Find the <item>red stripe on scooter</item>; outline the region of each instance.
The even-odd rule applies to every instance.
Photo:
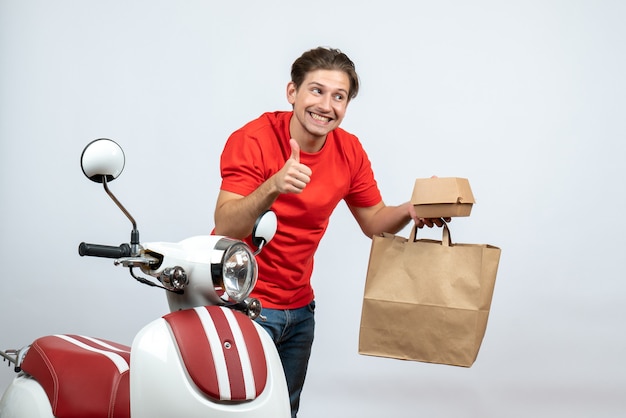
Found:
[[[206,307],[212,319],[218,334],[228,373],[228,378],[230,385],[231,399],[236,400],[246,399],[246,390],[245,383],[241,361],[238,347],[236,343],[229,323],[225,316],[224,311],[220,308],[215,309]]]
[[[244,337],[249,358],[254,378],[256,394],[257,398],[262,393],[265,387],[268,373],[265,353],[257,330],[253,322],[247,316],[241,315],[234,315]]]
[[[213,359],[213,354],[203,326],[198,316],[194,310],[185,310],[172,313],[162,317],[168,322],[177,342],[184,364],[192,379],[199,389],[214,399],[220,399],[220,393],[216,369]]]
[[[257,329],[249,317],[241,313],[217,306],[208,306],[184,311],[179,311],[163,316],[171,328],[185,366],[192,380],[207,395],[217,400],[245,401],[258,397],[265,388],[268,372],[264,349]],[[218,370],[223,370],[222,374],[218,377]]]

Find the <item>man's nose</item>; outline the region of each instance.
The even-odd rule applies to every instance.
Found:
[[[332,99],[330,94],[326,94],[326,95],[321,96],[319,103],[320,108],[326,111],[330,111],[331,109],[331,101]]]

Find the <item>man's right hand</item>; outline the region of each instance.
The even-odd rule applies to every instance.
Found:
[[[311,169],[307,166],[300,163],[300,147],[295,139],[290,139],[291,154],[283,167],[274,177],[275,186],[280,193],[301,193],[310,181],[310,177],[312,173]]]
[[[215,234],[228,236],[241,239],[247,237],[251,232],[258,216],[270,207],[280,194],[287,193],[301,193],[310,181],[311,169],[305,165],[300,163],[300,147],[295,140],[291,138],[290,143],[292,152],[282,168],[250,194],[245,197],[234,193],[221,190],[218,196],[215,213]]]

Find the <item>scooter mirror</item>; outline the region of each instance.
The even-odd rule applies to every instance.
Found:
[[[257,254],[265,244],[272,240],[277,230],[277,216],[272,210],[268,210],[259,217],[255,223],[252,233],[252,244],[258,248]]]
[[[122,173],[125,163],[125,156],[121,147],[115,142],[109,139],[101,138],[93,141],[86,146],[83,151],[81,157],[81,167],[86,177],[95,182],[102,183],[104,178],[109,182],[115,179]]]

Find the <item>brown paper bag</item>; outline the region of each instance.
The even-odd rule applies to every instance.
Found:
[[[359,349],[360,354],[470,367],[476,359],[486,328],[501,250],[491,245],[452,244],[448,225],[443,226],[443,241],[417,239],[417,227],[412,228],[410,240],[387,233],[373,238],[366,280],[360,328]]]

